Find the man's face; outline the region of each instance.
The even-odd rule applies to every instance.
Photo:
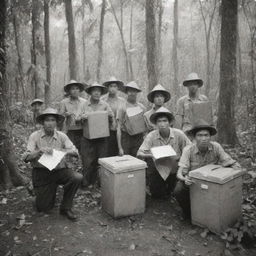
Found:
[[[188,81],[187,87],[190,94],[196,94],[198,90],[199,86],[198,82],[196,81],[190,81],[189,83]]]
[[[33,109],[33,111],[40,111],[42,107],[42,103],[37,102],[35,103],[34,103],[32,107]]]
[[[80,91],[79,86],[75,85],[72,85],[70,88],[69,92],[70,96],[75,98],[79,97],[80,93]]]
[[[57,125],[57,121],[56,117],[52,115],[49,115],[45,117],[43,124],[45,130],[49,132],[54,131],[54,129],[55,129]]]
[[[132,88],[128,88],[127,91],[127,98],[133,101],[136,101],[138,92],[137,90]]]
[[[164,117],[158,117],[156,121],[156,125],[159,130],[163,130],[169,128],[170,124],[169,120],[168,118],[163,116]]]
[[[154,103],[155,105],[160,107],[163,106],[165,98],[163,94],[161,93],[155,93],[154,98]]]
[[[118,90],[118,85],[116,83],[112,83],[108,85],[108,90],[110,92],[108,93],[113,95],[117,94]]]
[[[91,92],[91,98],[95,100],[99,100],[102,94],[101,89],[97,87],[96,87],[92,89]]]
[[[206,151],[208,148],[210,142],[211,136],[209,131],[207,130],[201,130],[196,133],[195,138],[198,148],[202,151]]]

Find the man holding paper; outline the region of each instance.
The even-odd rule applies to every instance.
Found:
[[[211,141],[211,136],[213,136],[218,132],[215,128],[203,120],[198,120],[194,127],[189,131],[189,135],[191,135],[194,139],[195,143],[192,144],[186,147],[183,152],[179,162],[179,168],[177,174],[178,181],[175,188],[174,193],[176,199],[180,205],[183,211],[185,218],[191,218],[189,186],[192,184],[192,180],[189,177],[189,172],[198,168],[211,164],[219,164],[225,167],[231,167],[235,169],[241,169],[240,165],[226,153],[219,143]]]
[[[159,198],[169,196],[175,185],[176,181],[177,163],[182,153],[183,148],[191,143],[185,134],[180,130],[170,127],[170,126],[174,120],[174,116],[172,114],[167,108],[161,107],[156,112],[151,115],[150,120],[152,123],[156,125],[157,129],[149,133],[144,140],[138,151],[137,156],[144,159],[147,159],[148,167],[148,172],[149,184],[150,190],[152,197]]]
[[[73,199],[82,180],[82,175],[73,171],[67,167],[65,155],[78,156],[78,152],[76,148],[67,136],[66,134],[56,130],[57,124],[64,121],[64,117],[56,112],[58,111],[51,108],[47,108],[37,118],[38,123],[42,124],[43,128],[31,134],[29,138],[24,160],[31,163],[33,167],[32,176],[33,185],[35,190],[36,198],[35,204],[38,211],[41,212],[47,212],[54,207],[56,192],[58,185],[64,185],[64,193],[62,202],[60,208],[60,213],[73,221],[77,219],[76,215],[71,211]]]

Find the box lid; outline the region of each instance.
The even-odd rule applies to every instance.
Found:
[[[147,166],[146,162],[143,161],[139,159],[129,155],[125,155],[123,156],[117,156],[104,158],[100,158],[98,162],[99,162],[99,164],[113,173],[122,173],[136,170],[141,169],[145,169]]]
[[[192,178],[203,180],[215,183],[222,184],[223,184],[231,180],[244,174],[245,172],[241,170],[235,170],[232,168],[226,168],[219,165],[207,165],[189,172],[189,176]]]

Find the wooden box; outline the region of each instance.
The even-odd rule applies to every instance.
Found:
[[[128,111],[126,115],[126,121],[125,119],[127,131],[129,135],[134,135],[138,134],[143,133],[146,131],[146,125],[145,123],[143,110],[139,107],[136,107],[132,108],[128,108],[127,111],[130,110],[131,113],[133,108],[134,109],[134,113],[128,114]]]
[[[190,119],[192,126],[200,119],[202,119],[209,123],[211,126],[213,123],[212,105],[211,102],[207,101],[208,102],[199,102],[191,103],[190,108],[191,113],[190,114]]]
[[[107,137],[110,135],[109,128],[109,124],[108,115],[107,111],[96,111],[88,114],[88,118],[84,121],[83,128],[83,136],[88,139],[94,139]]]
[[[235,223],[241,216],[242,192],[242,175],[244,172],[239,170],[235,170],[231,168],[225,168],[218,165],[207,165],[190,172],[189,175],[195,183],[190,186],[191,213],[192,219],[192,223],[199,226],[208,228],[212,232],[219,234]]]
[[[147,166],[145,162],[129,155],[125,155],[121,157],[119,156],[98,159],[101,166],[100,171],[100,175],[102,198],[102,209],[115,218],[120,217],[127,216],[144,213],[145,209],[146,188],[145,175],[145,169]]]

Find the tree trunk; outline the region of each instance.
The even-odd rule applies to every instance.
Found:
[[[223,0],[222,3],[221,31],[221,41],[220,64],[220,84],[218,114],[217,126],[218,130],[218,140],[222,143],[234,145],[238,142],[238,140],[236,132],[235,121],[234,104],[237,84],[236,77],[236,54],[237,34],[238,10],[237,12],[238,4],[238,0]]]
[[[173,84],[174,94],[176,98],[179,98],[179,93],[180,95],[179,89],[178,74],[179,70],[178,53],[178,30],[179,26],[178,11],[178,0],[175,0],[174,3],[174,7],[173,14],[174,18],[173,31],[173,43],[172,54],[173,72]]]
[[[17,18],[18,13],[17,12],[17,0],[13,2],[12,15],[12,20],[14,32],[15,44],[16,50],[17,52],[18,64],[17,89],[20,87],[22,88],[22,97],[23,101],[26,100],[25,83],[24,67],[22,59],[22,40],[20,34],[20,24]]]
[[[42,79],[40,79],[40,75],[41,67],[40,63],[42,54],[43,52],[43,47],[41,35],[40,30],[41,25],[40,24],[40,12],[41,2],[38,0],[32,0],[32,40],[31,59],[31,63],[34,69],[34,74],[32,80],[32,87],[34,90],[34,95],[32,95],[36,98],[40,98],[42,95],[42,84],[41,86]]]
[[[153,87],[157,84],[158,80],[157,75],[157,64],[156,37],[155,16],[155,4],[154,6],[155,1],[153,0],[146,0],[146,13],[145,11],[146,17],[146,38],[147,58],[147,67],[149,91],[153,89]]]
[[[6,83],[7,85],[6,76],[6,55],[5,38],[7,11],[6,0],[0,2],[0,50],[1,48],[0,55],[0,120],[1,118],[0,127],[0,183],[4,188],[8,188],[12,183],[17,186],[19,185],[23,185],[28,181],[19,173],[16,161],[17,161],[12,144],[11,137],[9,132],[10,128],[8,124],[9,119],[8,110],[8,102],[7,97],[8,93]]]
[[[130,47],[129,58],[129,63],[130,75],[130,79],[133,80],[134,80],[133,64],[132,57],[133,40],[133,7],[134,3],[133,0],[131,0],[131,4],[130,17],[130,42],[129,49]]]
[[[49,22],[50,24],[49,15],[49,0],[44,0],[44,26],[45,44],[45,50],[46,68],[46,73],[45,92],[45,105],[48,106],[51,102],[51,54],[50,45],[50,41]]]
[[[104,28],[104,21],[106,5],[106,0],[102,0],[101,12],[100,21],[99,37],[98,48],[98,54],[97,71],[97,81],[100,81],[101,77],[101,70],[103,55],[103,46]]]
[[[161,76],[162,68],[162,28],[163,10],[163,5],[162,0],[158,0],[158,23],[157,40],[157,67],[158,65],[157,73],[158,78],[162,77]]]
[[[72,0],[65,0],[65,11],[67,24],[68,30],[68,45],[69,59],[69,63],[70,79],[74,79],[77,80],[78,78],[78,63],[76,49],[75,33],[73,17],[72,2]]]

